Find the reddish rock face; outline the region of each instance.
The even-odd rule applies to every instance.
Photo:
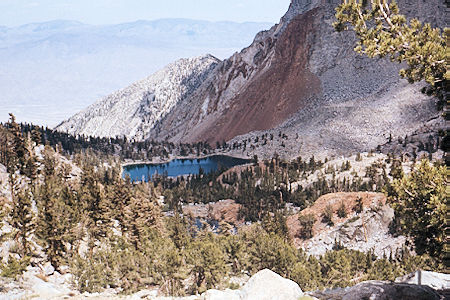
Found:
[[[217,119],[188,136],[190,141],[206,141],[213,143],[217,141],[228,140],[238,135],[247,133],[256,130],[266,130],[277,126],[306,105],[306,101],[320,92],[320,80],[308,70],[309,37],[315,34],[314,21],[318,9],[314,9],[293,19],[279,38],[274,42],[270,36],[263,42],[270,45],[274,43],[273,57],[268,60],[259,53],[254,56],[254,62],[258,68],[252,78],[229,102],[228,106]],[[235,63],[231,68],[236,68],[230,74],[225,85],[228,89],[231,75],[238,76],[242,74],[244,79],[248,77],[246,63],[240,64]],[[214,111],[224,91],[218,90],[215,99],[209,106],[209,111]]]
[[[238,225],[242,225],[244,222],[244,220],[238,218],[241,205],[237,203],[233,200],[228,199],[213,203],[205,204],[192,205],[188,205],[183,207],[183,213],[190,216],[194,218],[199,218],[211,220],[215,220],[219,222],[224,221],[230,224]]]
[[[298,214],[287,217],[287,224],[291,238],[293,239],[296,245],[300,245],[301,241],[296,236],[300,228],[300,223],[298,220],[299,215],[306,215],[311,214],[317,219],[313,227],[313,234],[316,235],[325,229],[326,225],[321,221],[322,217],[321,216],[327,206],[330,205],[335,213],[343,203],[349,216],[342,218],[338,218],[335,214],[333,221],[336,224],[340,224],[351,218],[351,213],[357,202],[357,198],[361,200],[363,208],[380,206],[380,207],[385,205],[387,200],[385,195],[383,193],[369,192],[341,192],[337,193],[332,193],[321,196],[312,206],[303,210]]]

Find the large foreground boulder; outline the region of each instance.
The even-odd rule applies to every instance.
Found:
[[[264,270],[260,271],[250,278],[250,279],[241,290],[241,300],[288,300],[292,299],[295,300],[304,295],[298,284],[293,281],[286,279],[275,273],[265,268]]]
[[[318,292],[312,292],[311,295],[319,299],[336,300],[359,300],[363,299],[378,300],[389,300],[393,299],[412,300],[440,300],[445,298],[433,289],[427,286],[421,286],[413,284],[401,283],[395,283],[383,281],[365,281],[350,288],[329,290]]]
[[[450,289],[450,274],[446,274],[428,271],[417,271],[398,278],[394,281],[396,282],[407,283],[412,284],[425,285],[437,290],[441,290]]]
[[[247,283],[239,290],[227,290],[223,291],[211,290],[202,295],[202,299],[207,300],[297,300],[304,295],[298,284],[290,280],[286,279],[275,273],[265,268],[264,270],[260,271],[251,277]]]

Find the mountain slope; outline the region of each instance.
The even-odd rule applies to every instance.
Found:
[[[233,56],[217,67],[216,71],[195,95],[185,100],[194,100],[201,99],[200,102],[179,106],[180,109],[196,107],[186,113],[185,119],[190,121],[189,127],[185,122],[177,123],[169,117],[164,120],[163,127],[169,129],[169,135],[173,135],[175,130],[180,139],[217,141],[228,140],[237,135],[256,130],[264,130],[272,128],[287,118],[293,113],[304,107],[308,99],[320,92],[320,81],[307,67],[307,56],[310,50],[307,39],[314,31],[313,25],[317,10],[312,10],[305,14],[293,19],[286,28],[283,34],[279,34],[279,29],[283,27],[283,23],[266,33],[261,34],[250,47]],[[171,116],[178,116],[184,112],[174,110]],[[295,27],[302,28],[302,30],[288,30]]]
[[[341,1],[327,1],[293,0],[289,10],[278,25],[268,31],[259,33],[252,45],[222,62],[192,97],[188,97],[158,124],[152,133],[154,138],[176,141],[193,141],[206,140],[210,142],[235,139],[233,141],[245,140],[257,134],[261,135],[271,128],[273,134],[283,131],[291,137],[291,144],[284,149],[278,143],[270,151],[266,145],[258,154],[288,151],[293,155],[324,151],[332,154],[368,150],[384,142],[391,131],[394,135],[405,135],[415,130],[437,115],[432,99],[419,93],[421,85],[410,86],[398,76],[399,65],[386,60],[365,58],[353,52],[354,37],[351,32],[336,33],[331,25],[334,20],[334,9]],[[413,4],[409,1],[399,0],[401,11],[411,17],[416,16],[440,27],[444,26],[443,3],[436,0],[425,3]],[[245,135],[256,130],[260,133]],[[292,142],[292,137],[298,135],[297,140]]]
[[[137,135],[137,139],[148,138],[178,142],[207,141],[211,143],[226,141],[238,144],[245,140],[262,140],[261,135],[268,133],[279,137],[281,131],[287,138],[272,140],[263,144],[253,144],[240,154],[268,157],[276,153],[289,157],[301,155],[331,155],[368,151],[385,142],[390,134],[402,137],[418,130],[425,124],[430,127],[440,125],[433,99],[420,93],[421,84],[411,85],[399,78],[398,71],[400,66],[385,59],[370,59],[356,54],[353,49],[355,40],[353,32],[336,33],[333,28],[335,8],[342,1],[292,0],[289,10],[271,30],[258,33],[250,46],[219,63],[205,76],[203,82],[194,90],[181,99],[166,113],[142,129],[145,134]],[[408,0],[398,0],[401,12],[431,23],[435,26],[444,27],[444,5],[440,0],[412,3]],[[94,129],[84,130],[80,127],[75,131],[97,135]]]
[[[145,79],[135,83],[104,98],[56,127],[57,130],[63,131],[73,134],[81,134],[105,137],[125,136],[129,138],[143,139],[156,122],[166,115],[178,102],[195,91],[210,71],[220,60],[210,55],[187,59],[181,59]]]

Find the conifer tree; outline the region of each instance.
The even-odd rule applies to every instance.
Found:
[[[70,208],[65,205],[59,194],[61,192],[58,181],[54,177],[50,178],[46,178],[44,183],[39,187],[39,196],[38,207],[39,211],[38,218],[37,236],[41,239],[44,250],[49,260],[56,269],[64,262],[64,257],[67,251],[65,246],[66,234],[70,229],[70,223],[68,217],[68,215]]]
[[[441,31],[427,23],[423,24],[418,19],[412,19],[409,23],[404,15],[400,15],[397,3],[393,0],[373,0],[369,1],[361,0],[344,0],[344,2],[336,8],[336,21],[333,25],[337,32],[351,28],[356,34],[357,38],[356,52],[364,54],[370,57],[388,57],[393,61],[401,63],[405,62],[408,67],[400,71],[400,75],[405,78],[411,83],[424,80],[428,83],[438,92],[444,87],[444,76],[446,72],[445,49],[445,37],[441,35]],[[446,30],[444,35],[448,35]]]
[[[33,126],[33,128],[31,132],[31,138],[33,142],[37,145],[43,144],[42,143],[42,135],[39,127],[37,126]]]
[[[341,201],[341,203],[339,207],[338,206],[337,214],[339,218],[343,218],[347,217],[347,212],[346,207],[343,201]]]
[[[124,180],[118,176],[116,176],[112,185],[111,191],[110,189],[112,205],[115,209],[112,210],[112,217],[118,221],[121,227],[121,228],[125,228],[126,224],[125,223],[125,208],[130,204],[132,193],[132,188],[131,183],[129,177]]]
[[[20,170],[23,169],[23,164],[26,157],[26,152],[24,140],[19,126],[15,121],[14,115],[10,114],[10,120],[8,124],[9,138],[6,139],[7,163],[7,171],[9,174],[9,183],[11,192],[12,204],[12,208],[10,212],[11,220],[11,225],[16,229],[15,238],[18,242],[20,246],[22,256],[24,257],[31,254],[29,239],[35,228],[34,217],[32,209],[32,194],[26,183],[20,180]]]
[[[435,257],[441,258],[444,254],[444,245],[446,237],[445,230],[446,216],[447,212],[446,207],[446,180],[447,172],[445,166],[435,167],[429,161],[423,160],[416,169],[406,176],[393,182],[394,194],[390,196],[396,215],[399,219],[402,231],[414,239],[416,250],[419,254],[427,253]]]
[[[78,195],[82,210],[86,211],[85,219],[90,238],[90,248],[93,250],[94,241],[106,237],[109,232],[111,219],[108,217],[112,208],[108,198],[106,198],[104,186],[100,183],[97,172],[94,169],[93,165],[85,165],[83,168],[83,173],[81,179],[80,191],[78,191]]]
[[[32,191],[34,191],[35,182],[36,182],[38,175],[39,170],[38,167],[39,166],[37,157],[35,155],[34,150],[36,145],[37,145],[32,139],[30,134],[29,132],[26,136],[26,138],[25,147],[27,152],[26,161],[23,170],[24,175],[28,177],[31,185]]]
[[[191,272],[194,276],[195,280],[194,292],[203,292],[207,289],[216,287],[217,285],[222,279],[227,270],[225,255],[223,251],[216,242],[214,237],[210,234],[208,234],[203,239],[193,242],[190,246],[189,253],[187,259],[192,266]]]
[[[308,214],[304,215],[300,214],[298,217],[298,219],[300,223],[300,228],[299,233],[300,237],[307,239],[311,238],[313,235],[313,231],[312,231],[314,223],[316,222],[316,217],[312,214]]]
[[[264,216],[262,221],[262,225],[265,231],[270,234],[275,234],[287,238],[285,239],[289,239],[289,235],[288,228],[286,222],[286,217],[282,215],[283,214],[279,212],[271,213],[266,212],[265,216]]]
[[[334,211],[333,210],[332,206],[329,204],[328,204],[323,211],[321,215],[322,219],[322,222],[328,224],[326,225],[332,226],[334,225],[333,218]]]
[[[21,190],[17,192],[12,192],[16,194],[13,199],[13,207],[11,211],[11,224],[17,231],[15,234],[15,238],[19,243],[21,251],[22,256],[27,256],[31,254],[31,246],[29,240],[30,236],[34,233],[35,225],[34,215],[32,209],[32,196],[31,191],[27,188],[21,188]]]
[[[177,249],[182,250],[186,248],[190,241],[191,237],[188,231],[187,226],[188,228],[188,223],[185,218],[181,216],[178,212],[175,212],[174,218],[171,218],[167,225],[169,233],[169,237],[171,238],[175,245]]]
[[[160,227],[160,212],[158,206],[148,198],[141,195],[136,195],[131,197],[130,202],[124,209],[125,215],[126,233],[129,240],[134,246],[136,250],[141,249],[144,240],[148,239],[150,229],[154,229]]]
[[[361,197],[359,195],[356,200],[355,207],[354,205],[353,209],[357,214],[362,212],[363,210],[363,202]]]
[[[56,160],[52,149],[47,146],[43,152],[44,178],[43,182],[39,186],[36,199],[38,209],[37,228],[36,233],[40,241],[49,260],[56,269],[65,261],[67,252],[66,242],[73,244],[73,239],[70,234],[72,228],[75,224],[74,216],[75,206],[73,193],[64,179],[64,172],[58,171],[54,171],[57,169]]]
[[[393,159],[389,175],[390,175],[394,178],[392,179],[401,179],[404,175],[404,174],[401,161],[400,159]]]

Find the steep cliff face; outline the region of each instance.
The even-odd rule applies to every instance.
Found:
[[[289,149],[296,153],[330,149],[334,152],[353,150],[367,150],[383,142],[389,133],[403,135],[415,130],[437,114],[431,99],[419,93],[420,85],[411,86],[398,78],[399,65],[383,59],[369,59],[353,53],[354,37],[351,32],[336,33],[331,25],[334,20],[334,8],[341,2],[337,0],[328,1],[294,0],[280,23],[269,30],[258,34],[252,45],[219,64],[202,85],[191,97],[187,97],[156,125],[151,134],[155,138],[189,142],[203,140],[211,142],[233,139],[241,140],[251,136],[271,129],[275,132],[282,131],[292,135],[299,135],[302,139]],[[437,0],[424,3],[413,3],[408,0],[399,0],[401,11],[411,17],[416,16],[443,28],[443,3]],[[275,145],[273,151],[281,151]]]
[[[288,118],[293,113],[304,107],[308,99],[320,93],[320,81],[308,68],[308,59],[311,48],[310,38],[315,34],[315,19],[318,15],[318,10],[314,9],[302,14],[293,14],[294,3],[279,24],[257,35],[252,45],[219,64],[202,86],[192,96],[185,99],[185,104],[180,104],[163,120],[156,127],[152,133],[155,138],[165,139],[195,141],[199,140],[216,141],[228,140],[235,136],[255,130],[266,130],[272,128]]]
[[[201,140],[214,141],[229,140],[235,136],[256,130],[266,130],[276,126],[286,119],[292,114],[305,106],[307,100],[320,93],[320,81],[307,67],[309,48],[308,38],[314,34],[314,20],[317,16],[317,10],[313,10],[293,18],[279,38],[273,29],[264,36],[257,37],[253,45],[220,64],[208,81],[191,97],[185,100],[190,100],[189,105],[180,105],[161,123],[166,131],[159,132],[159,137],[166,135],[173,136],[177,139],[192,141]]]
[[[156,122],[166,115],[177,103],[193,93],[201,84],[210,71],[216,66],[219,60],[213,56],[208,55],[189,59],[181,59],[145,79],[135,83],[104,98],[61,124],[55,129],[73,134],[81,134],[104,137],[124,136],[140,140],[145,138]]]

